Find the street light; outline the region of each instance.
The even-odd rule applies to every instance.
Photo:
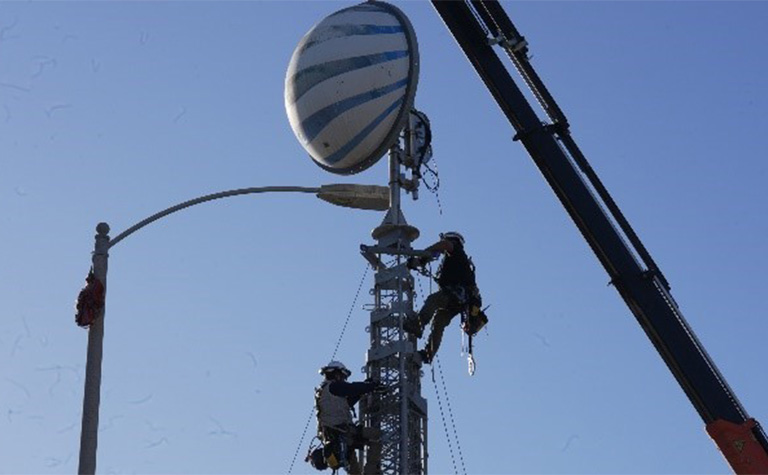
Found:
[[[89,327],[81,433],[79,466],[78,473],[82,475],[95,475],[98,431],[105,306],[107,268],[109,249],[130,235],[153,222],[178,211],[206,202],[229,197],[260,193],[314,193],[318,198],[336,205],[353,208],[384,211],[389,208],[390,192],[389,187],[374,185],[340,184],[331,184],[318,187],[280,186],[244,188],[205,195],[176,205],[159,212],[135,224],[111,240],[109,236],[110,227],[106,222],[99,223],[96,228],[95,244],[92,260],[92,272],[89,276],[87,285],[78,298],[78,323]],[[90,318],[84,321],[80,312],[91,311]],[[92,296],[89,305],[83,305],[82,298]],[[94,302],[93,295],[91,285],[99,289]]]

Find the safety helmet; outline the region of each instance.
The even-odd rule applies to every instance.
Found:
[[[452,232],[446,232],[441,234],[441,239],[450,239],[457,240],[463,246],[465,242],[465,241],[463,237],[460,233],[451,231]]]
[[[323,367],[319,369],[319,373],[323,375],[327,375],[337,371],[342,373],[346,379],[348,377],[351,375],[351,371],[347,369],[345,365],[339,361],[333,360]]]

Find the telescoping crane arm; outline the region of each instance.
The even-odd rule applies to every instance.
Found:
[[[522,143],[610,276],[611,282],[623,298],[704,421],[708,432],[736,473],[768,473],[768,439],[759,424],[749,416],[690,328],[669,292],[670,288],[665,278],[571,137],[567,120],[529,62],[527,44],[496,0],[432,0],[432,4],[516,131],[515,139]],[[505,51],[547,115],[550,123],[544,125],[493,49],[496,44]]]

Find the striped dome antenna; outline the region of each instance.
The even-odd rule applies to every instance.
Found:
[[[285,86],[285,108],[294,134],[315,163],[329,172],[344,175],[359,173],[376,163],[398,139],[413,105],[418,79],[418,49],[416,37],[410,21],[399,9],[385,2],[374,1],[343,9],[328,16],[312,28],[301,40],[295,50],[286,73]]]

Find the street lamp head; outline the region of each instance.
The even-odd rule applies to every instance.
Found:
[[[372,185],[344,184],[330,184],[321,186],[316,196],[325,201],[339,206],[359,209],[384,211],[388,209],[390,204],[389,188],[384,186]]]

